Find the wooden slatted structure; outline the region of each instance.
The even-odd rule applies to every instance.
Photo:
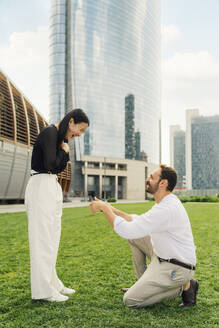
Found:
[[[5,139],[14,140],[14,122],[12,104],[10,94],[7,83],[7,81],[3,74],[2,75],[0,71],[0,135],[2,139]]]
[[[36,117],[34,114],[34,111],[32,106],[25,100],[24,99],[27,111],[28,118],[29,124],[30,141],[30,145],[33,146],[38,134],[38,130],[37,126]]]
[[[40,113],[36,113],[37,118],[39,125],[39,127],[40,133],[41,131],[46,125],[44,119],[38,114]]]
[[[32,150],[32,148],[39,132],[45,127],[48,126],[48,122],[46,122],[43,118],[35,109],[30,103],[4,74],[0,70],[0,141],[3,141]],[[59,181],[62,187],[63,192],[67,193],[70,189],[71,175],[71,163],[69,162],[66,168],[63,172],[58,175]],[[16,184],[16,181],[13,182]]]
[[[12,91],[15,109],[16,119],[16,123],[17,129],[16,128],[17,135],[17,139],[16,137],[17,142],[27,145],[28,145],[28,141],[27,122],[24,107],[23,105],[21,96],[14,87],[12,87]]]
[[[63,191],[65,192],[69,192],[70,188],[71,180],[71,171],[72,173],[71,166],[71,162],[68,162],[66,167],[64,171],[59,174],[58,175],[58,179]]]

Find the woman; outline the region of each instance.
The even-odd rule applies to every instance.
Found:
[[[25,201],[27,211],[30,254],[31,278],[31,289],[32,299],[40,299],[59,302],[68,300],[68,297],[62,294],[73,294],[75,291],[64,286],[57,276],[56,271],[56,262],[59,245],[61,227],[62,203],[63,199],[61,186],[58,182],[57,174],[64,170],[69,160],[69,151],[68,140],[83,134],[89,125],[89,120],[85,113],[80,109],[74,109],[66,115],[58,125],[51,125],[43,129],[37,138],[33,149],[31,165],[31,177],[26,188]]]

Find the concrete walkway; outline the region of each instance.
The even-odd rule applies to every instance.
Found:
[[[25,212],[25,205],[23,204],[8,204],[4,205],[0,205],[0,213],[10,213],[21,212]],[[88,201],[73,200],[72,202],[64,202],[63,204],[63,208],[80,207],[84,207],[89,206],[90,202]],[[145,200],[137,201],[123,200],[119,200],[115,203],[111,203],[113,204],[126,203],[135,203],[146,202]]]

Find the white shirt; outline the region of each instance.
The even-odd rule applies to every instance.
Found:
[[[146,235],[150,235],[151,237],[153,248],[156,255],[164,259],[170,259],[174,258],[188,264],[196,265],[196,259],[195,248],[190,222],[186,210],[178,198],[172,194],[167,194],[159,203],[154,205],[152,209],[141,215],[132,215],[132,221],[128,221],[118,216],[114,219],[114,229],[117,234],[126,239],[136,239],[145,237]]]

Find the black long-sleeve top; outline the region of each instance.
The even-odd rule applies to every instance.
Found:
[[[46,173],[50,172],[56,174],[64,170],[69,160],[69,156],[58,144],[58,131],[55,125],[50,125],[43,129],[38,136],[34,145],[31,162],[31,169],[32,169],[38,172]]]

